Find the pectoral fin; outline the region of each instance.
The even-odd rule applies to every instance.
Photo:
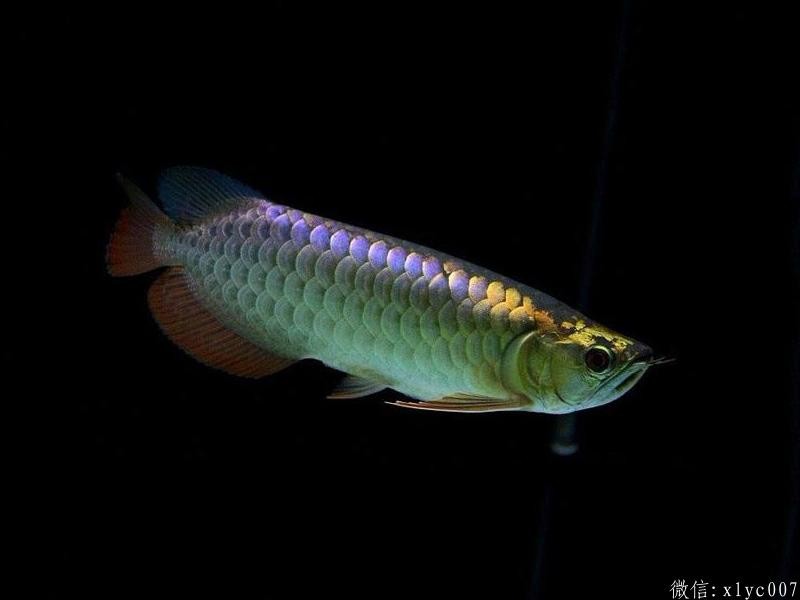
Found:
[[[491,412],[517,410],[523,409],[527,404],[526,400],[522,398],[502,399],[463,394],[458,394],[440,399],[416,402],[398,401],[387,403],[392,405],[407,408],[447,412]]]
[[[329,399],[353,399],[368,396],[378,392],[386,388],[386,384],[368,379],[351,375],[346,376],[328,396]]]

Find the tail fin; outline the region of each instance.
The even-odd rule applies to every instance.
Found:
[[[140,274],[157,268],[167,264],[163,257],[158,255],[157,249],[163,241],[174,229],[173,223],[136,185],[118,174],[117,178],[130,199],[131,205],[123,210],[117,222],[107,249],[106,261],[109,273],[114,276],[128,276]]]

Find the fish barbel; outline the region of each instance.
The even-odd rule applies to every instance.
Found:
[[[126,276],[167,267],[148,292],[149,307],[162,330],[181,348],[205,364],[241,376],[258,378],[280,370],[295,362],[309,357],[348,374],[330,397],[362,397],[389,387],[415,400],[395,402],[399,406],[461,412],[517,410],[562,414],[611,402],[630,389],[654,361],[649,347],[605,328],[544,293],[438,251],[270,202],[257,192],[228,177],[202,168],[176,167],[162,173],[158,191],[165,212],[160,211],[135,184],[119,178],[132,203],[118,221],[108,249],[107,262],[111,275]]]

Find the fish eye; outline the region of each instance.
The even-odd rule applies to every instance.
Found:
[[[586,351],[584,358],[587,368],[591,371],[598,374],[606,373],[612,367],[614,360],[614,353],[609,349],[603,346],[594,346]]]

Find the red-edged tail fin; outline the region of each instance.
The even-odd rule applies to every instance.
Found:
[[[157,249],[174,228],[173,223],[136,185],[118,174],[118,180],[130,199],[130,204],[121,214],[117,222],[108,246],[106,258],[109,273],[114,276],[128,276],[140,274],[168,264],[163,257],[158,255]]]

